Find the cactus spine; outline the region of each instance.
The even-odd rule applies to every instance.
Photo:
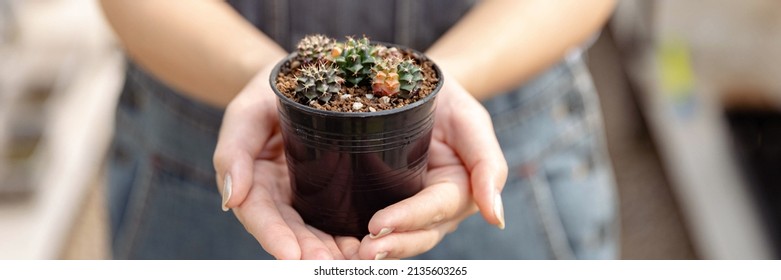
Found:
[[[399,75],[397,70],[398,66],[401,61],[397,58],[393,57],[388,57],[377,62],[372,70],[372,92],[381,96],[393,96],[399,93]]]
[[[398,64],[398,74],[400,85],[400,91],[399,96],[406,99],[410,98],[416,94],[421,87],[422,83],[424,79],[420,67],[414,63],[413,59],[407,59]]]
[[[340,90],[344,79],[338,76],[338,71],[332,64],[320,62],[321,63],[308,65],[303,67],[299,76],[297,76],[297,85],[295,89],[296,95],[303,96],[309,101],[316,99],[322,102],[328,102],[334,94],[337,94]]]
[[[373,47],[366,36],[357,40],[349,36],[345,42],[336,46],[331,53],[333,61],[343,73],[348,86],[353,86],[364,85],[368,83],[371,73],[371,69],[374,65],[375,59],[372,55],[373,51]]]
[[[328,58],[328,56],[332,51],[335,45],[335,40],[320,34],[313,35],[309,35],[300,40],[297,46],[298,57],[302,65],[306,65],[318,62]]]

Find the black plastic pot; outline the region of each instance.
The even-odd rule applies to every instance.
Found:
[[[434,120],[435,98],[444,82],[439,67],[433,66],[440,81],[435,90],[422,100],[396,109],[373,112],[335,112],[316,109],[293,101],[277,90],[276,79],[281,67],[295,57],[295,53],[276,65],[270,77],[271,86],[277,95],[279,115],[294,199],[292,204],[306,223],[332,235],[362,237],[368,234],[368,223],[375,212],[392,204],[414,195],[422,189],[428,162],[428,152]],[[422,54],[418,53],[419,57],[425,59]]]

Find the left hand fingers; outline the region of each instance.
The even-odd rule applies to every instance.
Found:
[[[361,259],[400,259],[415,256],[426,252],[430,250],[439,243],[446,234],[455,230],[461,219],[441,223],[427,229],[413,231],[392,233],[382,238],[376,239],[366,236],[361,242],[358,255]]]
[[[301,253],[301,259],[318,259],[323,260],[344,259],[340,251],[336,247],[335,243],[332,238],[323,236],[318,236],[314,233],[318,231],[307,225],[303,221],[295,210],[286,205],[279,207],[280,211],[287,224],[295,235],[297,240],[300,245]]]

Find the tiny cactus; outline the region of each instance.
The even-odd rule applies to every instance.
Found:
[[[297,78],[297,85],[295,89],[296,94],[302,96],[309,101],[316,99],[322,102],[328,102],[334,94],[337,94],[340,90],[344,79],[338,76],[338,71],[331,63],[321,63],[304,66],[301,70],[301,74]]]
[[[373,93],[383,96],[392,96],[398,94],[400,85],[399,80],[398,67],[400,60],[394,57],[388,57],[377,62],[372,70],[372,89]]]
[[[332,52],[335,45],[335,40],[320,34],[309,35],[300,40],[297,46],[298,57],[301,63],[304,65],[312,64],[325,59],[328,59],[328,55]]]
[[[424,78],[422,74],[421,69],[418,65],[416,65],[412,59],[407,59],[398,64],[398,77],[400,84],[400,91],[399,96],[406,99],[411,97],[417,93],[421,87]]]
[[[375,63],[375,59],[372,55],[373,51],[373,47],[369,42],[368,38],[365,37],[361,39],[347,38],[347,41],[333,48],[331,53],[333,61],[343,73],[346,81],[349,86],[355,86],[363,84],[367,84],[371,73],[371,69]]]

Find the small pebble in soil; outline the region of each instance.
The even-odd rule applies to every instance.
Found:
[[[376,112],[376,109],[374,107],[370,107],[367,109],[371,112]]]
[[[370,100],[374,98],[374,95],[372,94],[366,94],[365,97]]]
[[[386,104],[390,103],[390,98],[387,96],[382,96],[384,97],[380,98],[380,103],[382,104]]]
[[[362,109],[364,107],[363,103],[358,102],[354,102],[352,106],[353,110],[357,110],[355,111]]]
[[[350,98],[353,97],[349,94],[344,94],[340,96],[341,101],[342,100],[345,100]]]

